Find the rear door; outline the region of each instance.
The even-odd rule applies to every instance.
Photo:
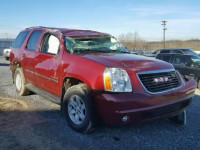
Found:
[[[35,62],[36,51],[38,48],[39,44],[38,44],[41,38],[42,32],[44,31],[40,30],[36,30],[32,32],[29,38],[27,43],[26,44],[25,49],[23,55],[24,66],[23,66],[25,77],[28,82],[33,84],[33,85],[37,84],[35,82],[34,70]]]
[[[54,95],[59,96],[59,79],[58,79],[61,73],[60,68],[61,70],[61,65],[62,55],[60,51],[60,43],[59,36],[54,34],[49,33],[45,33],[42,39],[42,42],[40,50],[37,54],[35,61],[36,61],[35,70],[37,86],[38,87]]]

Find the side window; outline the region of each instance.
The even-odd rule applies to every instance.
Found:
[[[170,53],[170,50],[161,50],[160,53]]]
[[[186,56],[185,59],[185,65],[188,67],[194,67],[194,64],[190,57]]]
[[[173,64],[174,62],[174,65],[185,66],[186,66],[186,62],[187,64],[186,59],[186,58],[182,56],[175,56]]]
[[[40,37],[42,33],[42,31],[40,30],[36,31],[34,31],[31,35],[31,36],[26,47],[27,50],[35,51],[37,47],[37,45],[39,41]]]
[[[49,34],[45,36],[43,40],[43,44],[42,47],[41,52],[46,53],[52,54],[55,55],[59,53],[60,45],[60,44],[59,40],[56,36],[52,35]]]
[[[159,59],[163,58],[162,57],[162,55],[158,54],[156,58]]]
[[[12,46],[14,48],[21,48],[22,45],[27,37],[29,33],[29,31],[23,31],[25,32],[20,32],[16,39],[15,40]]]
[[[173,53],[183,54],[184,53],[179,50],[173,50]]]
[[[163,55],[162,60],[168,62],[170,62],[170,56],[168,55]]]

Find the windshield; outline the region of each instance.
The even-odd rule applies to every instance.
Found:
[[[186,49],[182,51],[185,51],[185,54],[196,55],[198,56],[199,55],[195,52],[189,49]]]
[[[114,38],[109,36],[104,36],[106,37],[89,37],[73,38],[65,37],[65,44],[67,51],[69,51],[71,53],[91,53],[100,52],[104,53],[108,52],[121,53],[128,53],[128,51],[119,41]]]

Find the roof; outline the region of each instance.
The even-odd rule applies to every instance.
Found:
[[[190,54],[180,54],[180,53],[159,53],[158,55],[184,55],[184,56],[194,56]],[[195,55],[194,55],[195,56]]]
[[[48,27],[39,26],[37,27],[32,27],[26,28],[26,30],[31,29],[44,29],[57,31],[61,32],[64,36],[69,37],[83,37],[92,36],[94,37],[99,36],[97,37],[102,36],[107,36],[110,34],[98,32],[97,31],[87,30],[72,29],[64,28]]]
[[[161,50],[188,50],[190,48],[167,48],[165,49],[158,49]]]

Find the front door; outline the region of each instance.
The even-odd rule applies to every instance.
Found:
[[[176,69],[183,75],[187,78],[190,79],[195,78],[195,69],[196,68],[192,67],[192,62],[190,58],[188,57],[190,56],[184,55],[177,55],[176,57],[175,55],[174,62],[173,61],[175,68]]]
[[[37,87],[38,87],[54,95],[59,96],[60,96],[59,89],[59,80],[58,78],[60,74],[61,63],[60,63],[62,59],[62,54],[60,54],[60,45],[59,38],[55,35],[48,33],[47,33],[43,36],[42,43],[40,50],[36,55],[37,55],[35,59],[36,63],[34,72],[37,77],[36,76]]]

